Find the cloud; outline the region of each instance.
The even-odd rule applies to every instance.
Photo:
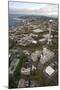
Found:
[[[14,8],[9,9],[9,13],[16,14],[31,14],[44,15],[49,15],[53,16],[51,15],[58,16],[58,5],[52,4],[48,4],[44,6],[40,5],[42,6],[38,8],[34,7],[32,7],[24,8],[24,5],[23,8]],[[36,4],[35,3],[35,5],[36,5]]]

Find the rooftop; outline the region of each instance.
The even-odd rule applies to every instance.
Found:
[[[25,85],[25,79],[20,79],[18,85],[18,89],[20,87],[24,87]]]
[[[47,39],[45,38],[41,38],[43,39],[39,39],[39,43],[40,41],[42,43],[47,41]]]
[[[41,53],[41,51],[37,50],[31,54],[31,58],[33,62],[35,62],[39,59],[37,58],[40,57]]]
[[[37,41],[35,40],[33,40],[32,43],[37,44]]]
[[[55,70],[50,66],[48,66],[49,67],[46,67],[45,71],[50,77],[54,72]]]
[[[43,36],[44,38],[48,38],[49,36],[49,34],[44,34]],[[54,35],[51,35],[51,39],[53,36]]]
[[[30,73],[31,68],[30,70],[30,68],[26,68],[22,67],[21,69],[21,73],[25,75],[29,75]]]
[[[53,52],[46,48],[43,48],[43,53],[41,54],[40,63],[43,64],[44,64],[50,60],[54,57],[54,52]]]
[[[34,29],[33,32],[37,33],[42,32],[44,31],[40,29]]]

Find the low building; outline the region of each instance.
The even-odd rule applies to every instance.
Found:
[[[33,37],[38,37],[38,35],[36,34],[31,33],[30,36]]]
[[[47,39],[45,38],[41,38],[40,40],[39,38],[39,42],[43,44],[47,43]]]
[[[25,50],[23,51],[25,55],[30,55],[30,52],[27,50]]]
[[[20,79],[17,87],[20,88],[29,87],[29,81],[24,79]]]
[[[18,40],[19,45],[26,46],[31,44],[32,43],[37,43],[31,36],[27,35],[21,38],[19,39],[21,40]]]
[[[44,34],[43,37],[47,39],[49,38],[49,34]],[[51,35],[51,38],[53,38],[53,35]]]
[[[47,66],[45,70],[45,73],[49,75],[50,77],[55,71],[51,66]]]
[[[36,80],[31,80],[30,83],[30,87],[39,87],[40,86],[40,82]]]
[[[37,27],[37,25],[33,25],[33,28],[36,29]]]
[[[17,87],[20,88],[24,88],[25,86],[25,79],[20,79]]]
[[[53,52],[46,48],[43,48],[43,49],[40,59],[40,63],[43,64],[44,64],[50,60],[54,57],[54,52]]]
[[[9,69],[9,74],[13,75],[13,74],[15,70],[17,65],[18,65],[19,61],[19,59],[14,59],[11,63]]]
[[[34,29],[33,32],[37,33],[44,32],[44,30],[42,30],[38,28],[39,29]]]
[[[37,41],[35,40],[32,41],[33,44],[37,44]]]
[[[30,75],[31,68],[27,68],[23,67],[21,69],[21,74],[26,75]]]
[[[32,71],[36,70],[36,68],[33,64],[32,67]]]
[[[51,19],[50,18],[49,22],[53,22],[55,20]]]
[[[31,54],[31,58],[33,62],[36,62],[40,56],[41,55],[41,51],[38,50],[36,51]]]
[[[11,53],[9,53],[8,57],[10,58],[11,57]]]

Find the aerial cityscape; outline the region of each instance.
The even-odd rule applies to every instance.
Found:
[[[9,27],[9,55],[8,53],[9,61],[8,73],[9,77],[9,88],[19,88],[36,87],[50,86],[54,86],[58,85],[58,5],[56,4],[47,4],[35,3],[21,2],[9,1],[8,19]]]

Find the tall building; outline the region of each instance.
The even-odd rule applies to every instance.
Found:
[[[47,42],[48,46],[50,44],[52,44],[51,34],[52,28],[52,24],[53,20],[51,18],[48,23],[49,27],[48,29],[49,31],[48,43]]]

